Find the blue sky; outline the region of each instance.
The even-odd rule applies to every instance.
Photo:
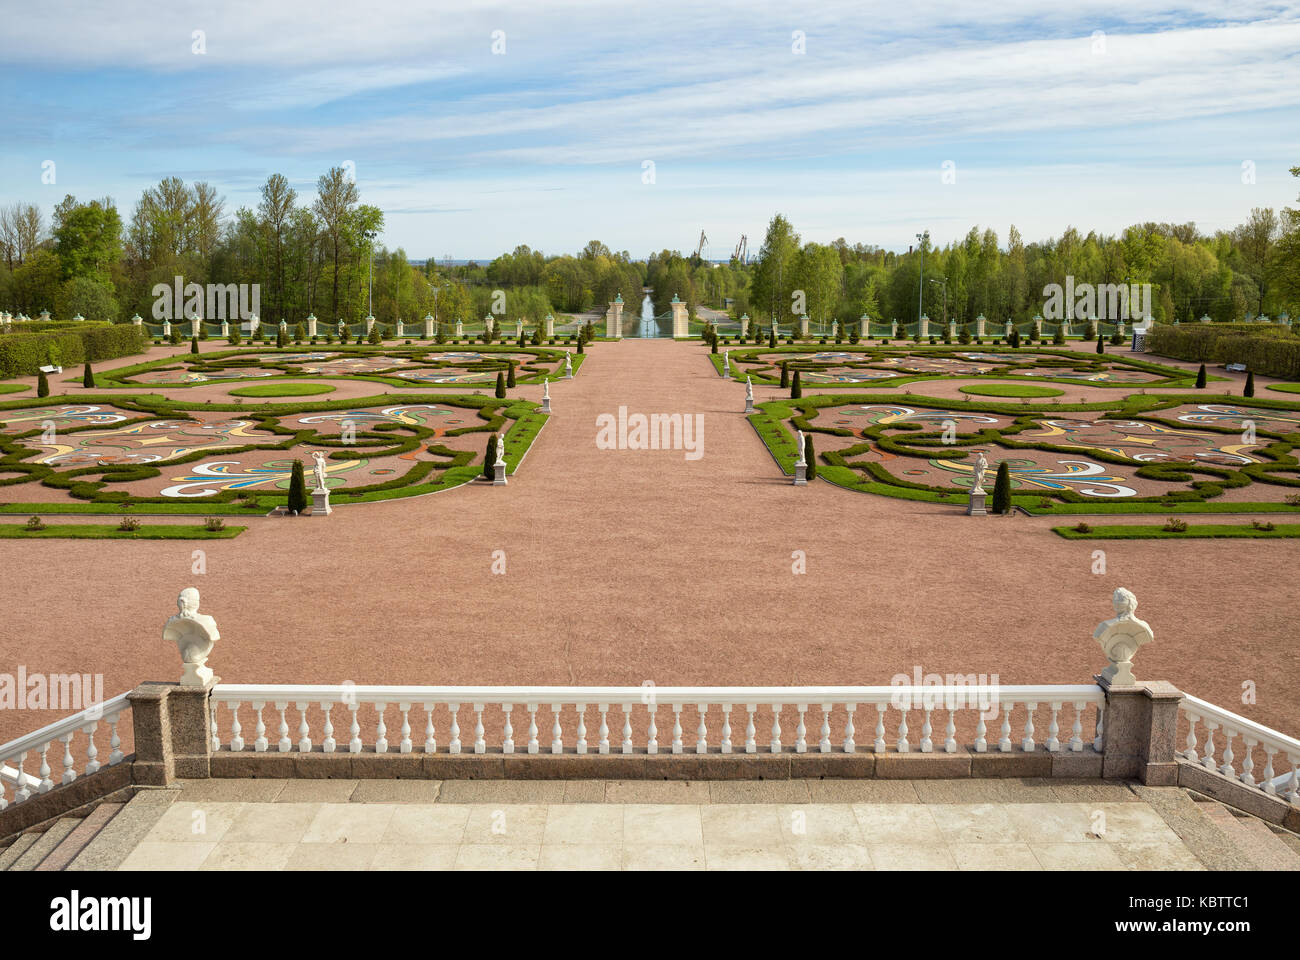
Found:
[[[0,48],[0,80],[6,93],[0,144],[0,203],[35,200],[48,212],[65,195],[114,197],[127,218],[141,191],[167,175],[212,182],[226,198],[227,210],[256,203],[258,186],[273,172],[284,173],[304,197],[327,167],[352,163],[363,200],[386,211],[384,242],[417,257],[489,258],[522,242],[550,253],[575,252],[592,237],[640,257],[660,248],[692,249],[704,228],[712,257],[725,258],[743,232],[756,248],[772,212],[784,212],[806,240],[849,239],[902,250],[922,228],[944,243],[975,225],[1043,240],[1071,226],[1113,232],[1140,220],[1195,221],[1206,231],[1235,226],[1256,206],[1296,206],[1300,183],[1287,169],[1300,163],[1300,10],[1282,3],[1214,0],[1042,3],[867,5],[859,3],[506,3],[274,2],[85,4],[51,0],[32,5],[3,0],[6,41]],[[55,161],[56,183],[41,183],[45,160]]]

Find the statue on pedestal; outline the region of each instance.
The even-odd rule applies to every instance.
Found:
[[[312,456],[315,462],[314,471],[316,482],[316,492],[322,492],[327,491],[326,483],[327,467],[325,454],[319,450],[313,452]]]
[[[972,493],[984,493],[982,486],[982,482],[984,478],[988,467],[988,463],[983,451],[979,451],[973,470],[973,477],[974,481],[972,489]]]
[[[1101,677],[1113,686],[1132,686],[1137,682],[1132,672],[1132,658],[1143,644],[1154,641],[1153,632],[1148,624],[1135,616],[1136,598],[1134,594],[1121,586],[1114,591],[1112,601],[1116,617],[1099,624],[1094,634],[1109,662],[1109,666],[1102,671]]]

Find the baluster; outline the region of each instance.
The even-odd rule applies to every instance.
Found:
[[[1082,736],[1082,715],[1085,708],[1085,703],[1076,701],[1072,703],[1073,711],[1073,723],[1071,737],[1069,744],[1071,752],[1081,752],[1083,747]]]
[[[360,753],[362,750],[362,742],[360,736],[360,729],[358,719],[359,702],[353,701],[347,705],[351,715],[349,749],[349,753]]]
[[[586,755],[588,748],[588,743],[586,738],[587,732],[585,721],[585,711],[587,708],[587,704],[577,704],[578,721],[577,732],[576,752],[580,755]]]
[[[910,752],[910,744],[908,739],[907,710],[906,706],[900,706],[900,721],[898,731],[898,737],[896,746],[898,753],[906,753]]]
[[[807,708],[807,704],[796,704],[796,709],[798,713],[798,722],[796,728],[796,738],[795,749],[796,753],[806,753],[806,737],[805,714]]]
[[[15,803],[20,803],[25,801],[30,797],[31,793],[30,789],[27,785],[23,767],[27,754],[25,751],[22,753],[18,754],[15,760],[16,768],[15,793]]]
[[[1010,702],[1005,702],[998,708],[1002,710],[1002,720],[998,746],[1000,752],[1010,752],[1011,748],[1010,733],[1011,728],[1010,721],[1011,711],[1014,705]]]
[[[513,728],[511,714],[513,708],[513,704],[503,704],[502,708],[504,715],[503,750],[503,754],[514,754]]]
[[[884,703],[878,703],[875,705],[877,712],[877,721],[873,743],[873,752],[879,754],[887,752],[887,742],[885,738],[886,734],[884,722],[888,704]]]
[[[97,759],[98,751],[94,741],[94,735],[98,725],[98,721],[94,721],[82,728],[82,732],[86,733],[88,738],[87,751],[86,749],[87,761],[85,768],[85,774],[89,775],[98,771],[101,766]]]
[[[257,752],[265,752],[269,746],[268,741],[265,735],[265,726],[262,712],[264,708],[264,702],[254,702],[252,705],[255,711],[256,715],[254,750]]]
[[[731,736],[732,731],[729,720],[732,705],[728,703],[720,705],[723,712],[723,722],[721,732],[721,742],[720,749],[722,754],[731,754],[733,747]]]
[[[696,751],[697,754],[708,754],[706,719],[707,704],[697,704],[697,708],[699,715],[699,722],[696,733],[697,734]]]
[[[1027,702],[1026,720],[1024,730],[1024,736],[1022,740],[1022,750],[1026,752],[1033,752],[1035,748],[1034,734],[1035,730],[1033,722],[1033,712],[1037,707],[1037,703]]]
[[[109,765],[111,766],[121,762],[124,756],[120,748],[121,743],[118,731],[118,724],[120,717],[120,713],[114,713],[108,720],[111,732]]]
[[[481,703],[472,704],[472,708],[475,714],[475,723],[474,734],[475,738],[474,747],[475,754],[485,754],[486,750],[485,735],[483,720],[483,713],[485,705]]]
[[[609,731],[607,720],[608,704],[598,704],[598,710],[600,717],[600,722],[598,730],[598,754],[607,755],[610,750],[610,746],[608,737]]]
[[[987,751],[987,742],[986,711],[980,710],[977,714],[977,722],[976,735],[974,743],[974,750],[978,753],[983,753]]]
[[[1104,742],[1104,717],[1105,707],[1103,702],[1096,703],[1097,717],[1093,747],[1095,751],[1100,752],[1103,750]]]
[[[450,714],[450,722],[449,733],[450,739],[448,747],[450,754],[457,755],[461,753],[462,744],[460,738],[460,729],[458,719],[459,703],[449,703],[448,707]]]
[[[772,704],[774,714],[771,732],[770,753],[780,753],[782,749],[781,739],[780,714],[782,708],[782,704]]]
[[[745,753],[756,753],[757,749],[755,736],[756,732],[754,721],[755,704],[746,704],[747,717],[745,749]]]
[[[1197,723],[1199,722],[1199,715],[1187,713],[1188,723],[1188,733],[1186,739],[1186,748],[1183,753],[1184,758],[1196,764],[1199,756],[1197,750],[1198,742],[1196,732]]]
[[[0,777],[0,811],[6,810],[9,804],[5,794],[5,781]],[[1,757],[0,760],[4,760]]]
[[[37,791],[39,795],[47,792],[53,788],[53,783],[50,777],[51,769],[48,764],[47,757],[47,752],[49,747],[53,741],[44,743],[40,750],[40,757],[41,761],[38,770],[38,776],[40,781]]]
[[[436,753],[436,730],[433,716],[435,704],[431,702],[427,702],[422,705],[426,711],[426,729],[425,752],[429,754]]]
[[[374,706],[378,716],[376,732],[376,738],[375,751],[377,754],[386,753],[389,745],[386,737],[387,729],[385,721],[386,702],[376,702]]]
[[[1213,737],[1214,731],[1218,728],[1217,724],[1207,719],[1205,723],[1207,734],[1204,746],[1204,753],[1201,763],[1207,769],[1214,770],[1216,767],[1216,762],[1214,758],[1215,747],[1213,741]]]
[[[336,749],[336,741],[334,737],[334,727],[332,723],[331,711],[334,704],[330,702],[320,702],[319,706],[322,710],[324,715],[322,749],[323,753],[333,753]]]
[[[279,729],[280,737],[278,741],[278,751],[283,753],[291,750],[292,746],[292,742],[288,735],[289,731],[286,716],[287,702],[276,702],[275,706],[279,713],[280,717]]]
[[[846,753],[855,753],[857,748],[855,737],[856,730],[854,723],[854,715],[856,711],[856,704],[845,704],[846,712],[846,719],[844,737],[842,744],[842,750]]]
[[[231,751],[242,751],[245,747],[245,742],[242,737],[242,727],[238,717],[239,701],[233,701],[228,704],[231,714],[231,729],[232,735],[230,743],[230,747]]]
[[[1270,795],[1276,795],[1276,785],[1272,782],[1276,776],[1274,768],[1273,758],[1276,751],[1272,746],[1265,745],[1264,749],[1266,756],[1266,764],[1262,780],[1262,786],[1265,792]]]
[[[73,732],[69,732],[59,739],[64,745],[64,754],[63,761],[64,771],[60,782],[65,785],[73,782],[77,779],[77,774],[73,768],[75,762],[70,749],[70,744],[73,737]]]
[[[671,733],[671,750],[674,755],[683,753],[682,730],[680,719],[682,704],[674,702],[671,706],[673,713],[673,725]],[[655,718],[656,707],[652,704],[649,708],[650,718],[648,752],[657,752],[657,730]]]
[[[1235,778],[1236,774],[1235,768],[1233,762],[1235,755],[1232,749],[1232,741],[1237,736],[1237,732],[1224,725],[1223,730],[1225,738],[1225,744],[1222,756],[1224,761],[1219,768],[1219,772],[1227,776]]]
[[[211,750],[214,753],[219,752],[221,744],[219,734],[219,730],[217,718],[217,701],[214,699],[209,701],[210,711],[210,728]]]
[[[923,713],[924,717],[922,729],[922,737],[920,743],[920,749],[922,753],[928,753],[932,752],[933,748],[931,737],[932,726],[931,725],[931,707],[927,705],[923,707]]]
[[[1249,786],[1253,786],[1255,782],[1253,776],[1254,761],[1253,758],[1253,748],[1257,745],[1257,741],[1251,739],[1243,735],[1243,740],[1245,747],[1242,760],[1242,772],[1239,777],[1240,781]]]
[[[647,737],[647,755],[656,755],[658,751],[657,702],[648,702],[647,707],[648,720]],[[674,712],[674,724],[672,733],[671,750],[675,753],[681,753],[680,704],[673,704],[672,708]]]
[[[1058,721],[1058,715],[1061,708],[1061,703],[1054,702],[1049,704],[1051,712],[1051,716],[1048,733],[1049,735],[1046,744],[1048,752],[1058,752],[1060,745],[1058,737],[1059,730]]]
[[[1288,753],[1287,756],[1292,768],[1291,778],[1288,782],[1285,796],[1288,801],[1294,804],[1300,802],[1300,754],[1294,754]]]
[[[538,729],[536,725],[536,716],[537,704],[526,704],[526,708],[529,713],[530,720],[528,732],[528,744],[527,751],[530,755],[539,753]]]
[[[823,715],[823,719],[819,734],[819,752],[823,753],[827,753],[831,752],[829,716],[833,705],[828,703],[822,703],[821,708]]]
[[[632,731],[630,720],[630,715],[632,708],[631,703],[624,703],[622,707],[625,719],[623,729],[622,754],[633,754]]]
[[[952,753],[956,752],[957,748],[955,737],[955,708],[949,708],[948,713],[948,720],[945,732],[945,743],[944,748],[946,753]]]
[[[298,729],[299,735],[298,749],[300,753],[310,753],[312,749],[312,742],[310,738],[310,727],[308,723],[307,716],[308,702],[295,702],[295,707],[300,711],[300,721]]]
[[[553,716],[552,739],[551,750],[552,754],[563,754],[562,731],[560,719],[560,713],[563,705],[557,703],[551,705]]]
[[[406,754],[413,752],[413,745],[411,737],[411,727],[409,721],[409,714],[411,707],[411,703],[407,702],[399,702],[399,709],[402,719],[401,730],[401,738],[399,746],[399,753]]]

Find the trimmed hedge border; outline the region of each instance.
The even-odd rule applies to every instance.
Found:
[[[148,340],[135,324],[115,324],[100,323],[87,325],[77,324],[64,329],[41,332],[17,332],[0,335],[0,378],[36,375],[40,366],[49,362],[66,367],[87,362],[98,362],[144,352],[148,347]]]
[[[1137,525],[1113,525],[1096,527],[1087,532],[1082,532],[1070,527],[1052,527],[1053,532],[1066,539],[1079,540],[1112,539],[1229,539],[1237,538],[1258,539],[1300,538],[1300,524],[1284,524],[1276,524],[1274,530],[1262,530],[1252,526],[1236,524],[1205,524],[1198,526],[1189,526],[1187,530],[1179,532],[1168,531],[1159,526]]]

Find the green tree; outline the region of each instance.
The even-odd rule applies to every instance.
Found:
[[[94,377],[90,361],[88,360],[84,364],[83,379],[83,387],[92,389],[95,385]]]
[[[42,398],[49,396],[50,390],[47,374],[42,369],[38,374],[37,396]]]
[[[806,476],[809,481],[815,479],[817,474],[816,457],[813,440],[811,433],[805,433],[804,438],[804,458],[806,465]]]
[[[495,479],[494,470],[494,465],[497,459],[498,438],[496,434],[493,434],[489,437],[486,448],[483,471],[483,475],[487,480],[491,481]]]
[[[1099,332],[1097,336],[1096,347],[1096,354],[1104,354],[1105,352],[1104,340],[1103,335]]]
[[[191,337],[191,343],[190,350],[191,354],[199,354],[200,350],[198,341],[198,337]]]
[[[504,399],[507,395],[506,391],[507,389],[505,377],[503,372],[499,371],[496,378],[495,395],[497,399]]]
[[[1253,371],[1248,371],[1246,381],[1243,392],[1243,397],[1253,397],[1255,394],[1255,387]]]
[[[1004,460],[1000,462],[996,476],[992,504],[992,512],[996,514],[1004,514],[1009,512],[1011,508],[1011,482],[1008,462]]]
[[[301,514],[306,509],[308,502],[305,480],[303,462],[296,458],[293,464],[288,492],[287,505],[287,510]]]
[[[1199,367],[1196,379],[1195,386],[1197,389],[1201,389],[1205,388],[1207,381],[1207,373],[1205,364],[1203,362]]]
[[[800,371],[796,370],[793,377],[790,387],[790,395],[791,399],[800,399],[802,395],[801,384]]]
[[[516,387],[516,371],[515,363],[512,359],[509,364],[506,382],[506,388],[512,388]]]
[[[313,204],[313,210],[321,222],[332,253],[333,268],[331,274],[332,289],[331,316],[339,316],[339,294],[340,262],[344,244],[347,221],[359,201],[359,190],[342,167],[334,167],[318,179],[318,195]]]

